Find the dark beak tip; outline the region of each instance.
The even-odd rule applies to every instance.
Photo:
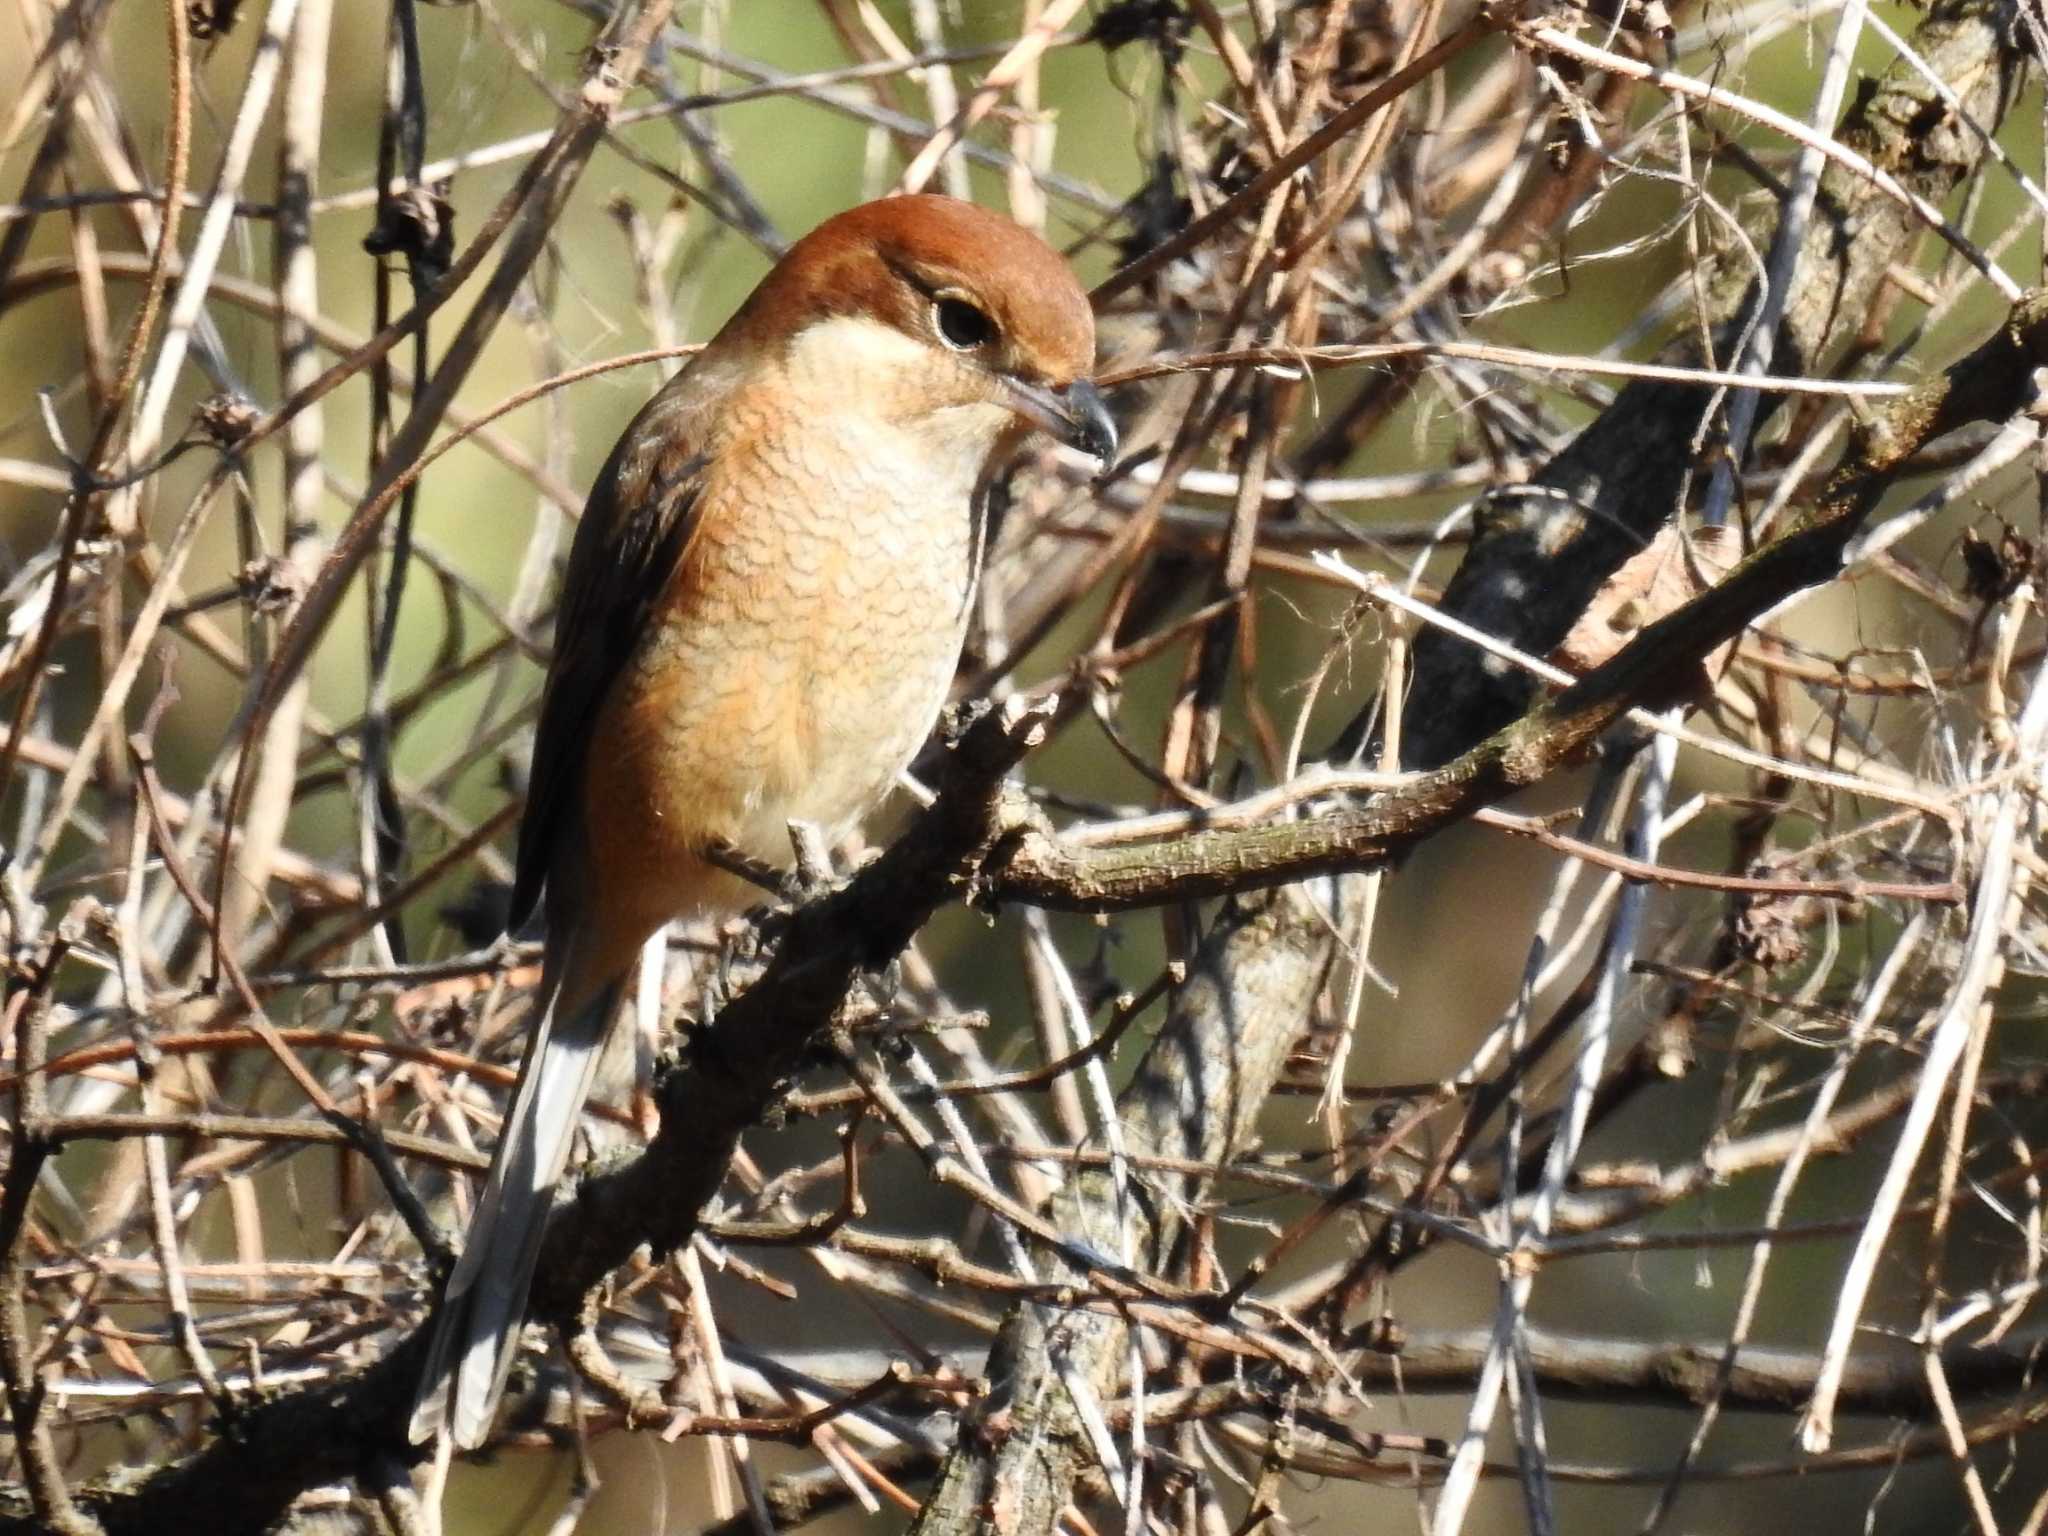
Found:
[[[1119,435],[1115,421],[1101,393],[1091,381],[1082,378],[1070,385],[1065,392],[1070,431],[1067,440],[1072,447],[1097,459],[1106,472],[1115,459],[1119,443]]]

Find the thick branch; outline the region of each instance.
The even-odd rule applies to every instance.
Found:
[[[1819,1352],[1745,1344],[1723,1389],[1715,1381],[1727,1345],[1723,1340],[1606,1338],[1531,1328],[1524,1335],[1534,1375],[1547,1394],[1666,1407],[1705,1403],[1719,1389],[1722,1402],[1732,1408],[1796,1412],[1810,1396],[1822,1363]],[[1360,1381],[1399,1391],[1469,1390],[1483,1365],[1490,1343],[1490,1329],[1419,1332],[1397,1356],[1366,1356],[1357,1363]],[[1855,1354],[1845,1375],[1845,1399],[1857,1413],[1924,1419],[1934,1411],[1924,1357],[1909,1348],[1873,1346]],[[1951,1341],[1940,1355],[1951,1389],[1963,1397],[1992,1397],[2023,1389],[2041,1342],[2029,1337],[1990,1347]]]

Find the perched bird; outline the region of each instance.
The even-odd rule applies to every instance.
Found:
[[[981,555],[986,481],[1006,451],[1035,427],[1105,461],[1115,452],[1115,425],[1090,381],[1095,335],[1089,302],[1061,257],[1021,226],[963,201],[928,195],[885,199],[836,215],[793,246],[719,333],[631,422],[603,467],[574,540],[536,739],[510,919],[515,926],[548,897],[541,1007],[474,1222],[440,1305],[410,1432],[424,1441],[446,1423],[465,1449],[485,1440],[516,1347],[545,1220],[625,977],[646,940],[673,919],[744,909],[752,890],[704,856],[720,844],[762,861],[782,862],[793,819],[841,836],[884,794],[931,731],[958,663]]]

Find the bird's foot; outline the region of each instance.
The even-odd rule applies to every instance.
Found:
[[[831,849],[822,829],[815,822],[793,819],[786,824],[794,858],[794,867],[782,879],[782,890],[785,901],[792,905],[799,905],[812,899],[832,886],[836,879]]]

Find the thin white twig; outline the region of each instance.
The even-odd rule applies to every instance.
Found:
[[[2016,890],[2015,857],[2022,817],[2040,787],[2036,777],[2048,748],[2048,667],[2038,669],[2016,734],[2015,757],[2033,771],[2010,782],[1999,794],[1984,840],[1961,960],[1953,985],[1929,1033],[1919,1084],[1854,1253],[1845,1272],[1816,1387],[1800,1423],[1800,1442],[1809,1453],[1824,1453],[1832,1443],[1835,1404],[1849,1352],[1882,1253],[1955,1068],[1973,1031],[1981,1025],[1987,998],[2003,975],[2002,943]]]
[[[1541,1184],[1512,1237],[1513,1253],[1507,1262],[1493,1335],[1431,1526],[1432,1536],[1458,1536],[1482,1471],[1486,1436],[1512,1366],[1536,1272],[1536,1263],[1583,1141],[1608,1054],[1616,1008],[1630,983],[1649,888],[1634,881],[1624,887],[1612,923],[1593,998],[1580,1022],[1580,1044],[1564,1109],[1545,1161]],[[1628,850],[1632,857],[1654,861],[1658,852],[1664,804],[1676,758],[1676,742],[1667,735],[1652,741],[1647,771],[1637,794]],[[1588,815],[1605,819],[1607,800],[1601,785],[1618,785],[1625,759],[1612,752],[1602,760],[1601,777],[1588,797]],[[1530,1465],[1532,1511],[1549,1508],[1547,1482],[1540,1459]]]
[[[131,471],[148,461],[160,445],[170,402],[194,330],[207,300],[209,283],[236,214],[237,200],[283,64],[286,44],[299,0],[273,0],[248,75],[244,94],[225,149],[216,182],[190,256],[184,262],[163,337],[129,432],[126,461]],[[114,496],[109,508],[110,521],[117,532],[133,531],[141,484]]]
[[[1868,986],[1853,1022],[1809,1108],[1796,1144],[1780,1169],[1761,1224],[1764,1233],[1752,1247],[1727,1346],[1718,1365],[1713,1390],[1642,1528],[1646,1536],[1666,1520],[1690,1471],[1704,1449],[1718,1417],[1722,1392],[1753,1322],[1773,1244],[1768,1234],[1779,1227],[1794,1191],[1848,1077],[1911,960],[1917,954],[1930,922],[1924,910],[1914,913]]]
[[[1081,9],[1086,0],[1052,0],[1034,24],[1025,30],[984,77],[964,106],[935,132],[904,171],[898,185],[903,192],[921,192],[945,156],[964,139],[965,133],[992,110],[1003,94],[1051,45],[1068,23]]]

